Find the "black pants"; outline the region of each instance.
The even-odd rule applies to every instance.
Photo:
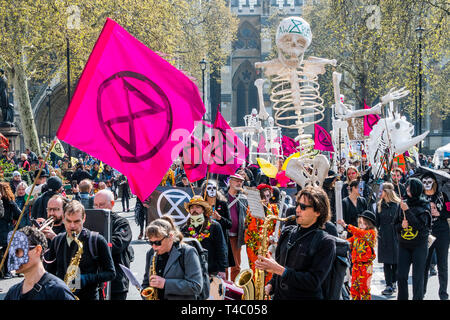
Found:
[[[126,300],[127,296],[127,293],[129,292],[118,292],[114,293],[111,293],[111,299],[109,300]]]
[[[125,196],[122,196],[121,202],[122,202],[123,211],[129,210],[129,197],[128,194],[125,198]],[[126,203],[126,207],[125,205]]]
[[[435,253],[436,255],[438,273],[439,289],[438,293],[441,300],[448,300],[449,297],[447,292],[448,278],[448,258],[449,242],[449,238],[448,234],[442,235],[437,234],[435,241],[429,249],[427,257],[425,266],[424,281],[424,294],[425,294],[427,286],[429,272],[432,261],[433,254]]]
[[[428,250],[427,246],[427,242],[422,242],[424,243],[414,248],[406,248],[399,246],[397,275],[398,279],[398,293],[397,300],[408,300],[408,277],[411,265],[412,265],[412,278],[413,296],[413,300],[423,300],[424,292],[424,280],[425,264]]]
[[[384,263],[383,266],[385,279],[386,285],[392,287],[397,281],[397,264],[390,264]]]

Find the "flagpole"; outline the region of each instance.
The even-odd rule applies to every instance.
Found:
[[[36,184],[36,182],[40,177],[40,175],[44,166],[40,166],[38,173],[34,180],[30,193],[23,207],[20,215],[16,223],[11,237],[8,243],[8,245],[2,258],[0,265],[0,270],[1,270],[3,266],[7,256],[9,252],[10,247],[15,234],[20,224],[22,218],[30,200],[32,197],[33,192]],[[52,150],[56,143],[56,136],[53,140],[44,160],[44,163],[46,163]]]

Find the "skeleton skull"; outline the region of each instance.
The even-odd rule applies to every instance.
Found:
[[[215,198],[217,195],[217,185],[216,183],[212,181],[208,181],[208,183],[206,187],[206,190],[208,197],[213,198]]]
[[[424,189],[428,191],[432,189],[434,181],[433,178],[429,177],[428,178],[424,178],[423,177],[422,182],[424,186]]]
[[[304,53],[310,44],[312,39],[312,33],[309,24],[303,19],[299,17],[288,17],[281,21],[278,27],[276,37],[276,44],[278,48],[278,55],[281,62],[290,68],[297,68],[303,57]]]

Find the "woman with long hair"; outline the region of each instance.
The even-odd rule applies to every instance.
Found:
[[[17,221],[21,213],[15,201],[15,197],[8,182],[0,182],[0,239],[1,255],[2,257],[7,247],[7,236],[10,231],[13,230],[13,223],[15,219]],[[7,264],[5,262],[3,270],[0,270],[0,278],[5,277],[7,278],[11,276],[7,270],[6,266]]]
[[[378,248],[378,262],[383,264],[386,287],[382,292],[383,295],[391,295],[396,291],[398,250],[398,240],[393,223],[396,215],[398,213],[401,200],[398,196],[394,188],[393,184],[389,182],[382,183],[382,192],[376,208],[376,225],[379,231]]]

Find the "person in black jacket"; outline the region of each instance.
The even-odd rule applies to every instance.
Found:
[[[21,212],[16,203],[15,198],[10,186],[8,182],[0,182],[0,249],[1,257],[3,257],[8,244],[7,237],[8,233],[13,229],[13,220],[18,220]],[[12,276],[8,271],[5,263],[3,267],[0,271],[0,278],[11,278]]]
[[[449,207],[450,207],[448,195],[440,191],[438,182],[436,177],[432,172],[428,172],[422,175],[421,180],[424,185],[425,191],[425,197],[430,203],[432,219],[432,227],[431,234],[436,238],[435,240],[429,249],[426,261],[424,283],[424,294],[426,292],[429,272],[432,258],[434,252],[436,253],[436,257],[438,270],[439,290],[438,294],[441,300],[448,300],[447,286],[448,284],[448,256],[450,237],[450,228],[447,219],[450,219]]]
[[[72,175],[70,180],[73,181],[77,181],[77,184],[80,184],[81,181],[85,179],[93,180],[92,175],[91,177],[90,173],[83,169],[83,164],[79,162],[76,164],[76,168],[75,171]]]
[[[47,210],[46,212],[48,202],[50,198],[56,194],[59,194],[63,190],[62,181],[58,176],[52,176],[47,181],[47,190],[34,201],[31,211],[31,215],[33,219],[42,218],[47,219]]]
[[[209,179],[203,183],[201,190],[201,194],[212,207],[212,211],[211,218],[217,221],[221,226],[227,248],[228,256],[228,266],[234,266],[235,264],[228,233],[232,225],[232,223],[229,211],[227,202],[225,197],[219,190],[218,181],[213,179]]]
[[[400,204],[401,200],[395,191],[393,183],[385,182],[382,186],[382,192],[377,206],[376,215],[376,226],[378,230],[378,251],[377,255],[379,263],[383,263],[383,267],[386,285],[386,289],[382,291],[382,295],[391,295],[396,291],[397,273],[398,249],[398,240],[394,226],[394,220],[400,209]]]
[[[45,259],[47,271],[64,280],[67,270],[72,258],[78,252],[79,248],[71,235],[75,232],[79,241],[83,244],[83,251],[79,265],[79,269],[80,273],[73,283],[68,284],[69,288],[75,289],[74,294],[81,300],[98,300],[102,298],[101,291],[104,283],[113,280],[115,277],[116,273],[110,249],[104,237],[89,230],[83,227],[86,217],[84,206],[79,202],[74,200],[64,207],[64,223],[66,231],[57,235],[53,240],[49,249],[45,255]]]
[[[101,190],[95,195],[94,202],[94,209],[105,209],[111,211],[112,239],[112,256],[116,272],[116,276],[111,283],[111,300],[126,300],[127,295],[129,288],[129,281],[119,265],[121,264],[128,268],[129,268],[134,257],[134,253],[133,249],[130,245],[132,238],[132,233],[130,225],[127,219],[118,215],[117,213],[112,212],[114,204],[114,196],[112,192],[108,190]]]
[[[330,219],[330,206],[328,198],[323,189],[311,185],[301,190],[297,198],[296,221],[298,226],[288,226],[281,235],[276,249],[275,258],[259,256],[255,263],[257,268],[273,273],[273,277],[265,287],[266,294],[273,294],[273,300],[312,300],[323,299],[323,294],[321,286],[330,271],[336,252],[336,246],[334,241],[327,232],[319,232],[320,239],[316,253],[312,256],[308,255],[309,246],[315,235]]]
[[[203,248],[208,250],[208,273],[211,275],[218,276],[224,279],[226,278],[225,271],[228,266],[228,256],[227,247],[221,226],[217,221],[211,219],[212,207],[204,200],[202,196],[194,196],[191,200],[184,205],[186,210],[190,215],[186,224],[181,229],[182,234],[186,237],[197,239]]]
[[[17,272],[24,275],[24,280],[12,286],[7,293],[4,300],[75,300],[75,296],[63,281],[50,273],[46,272],[42,261],[44,253],[47,247],[47,241],[44,234],[36,229],[28,226],[16,231],[10,250],[13,253],[22,251],[23,255],[14,256],[8,263],[9,267]]]
[[[358,187],[359,185],[359,179],[355,179],[350,182],[348,186],[349,195],[342,200],[342,207],[343,219],[346,224],[350,224],[355,226],[358,225],[357,219],[360,214],[366,210],[370,210],[368,207],[366,199],[360,195]],[[348,233],[348,238],[352,236]]]
[[[424,190],[422,182],[416,178],[409,178],[406,183],[406,187],[407,197],[406,202],[402,201],[400,205],[401,209],[395,219],[395,226],[399,241],[398,266],[397,272],[398,280],[398,300],[408,300],[408,277],[410,268],[412,263],[413,300],[423,300],[424,292],[424,280],[425,266],[428,248],[427,247],[431,224],[431,216],[429,203],[424,197],[423,192]]]

